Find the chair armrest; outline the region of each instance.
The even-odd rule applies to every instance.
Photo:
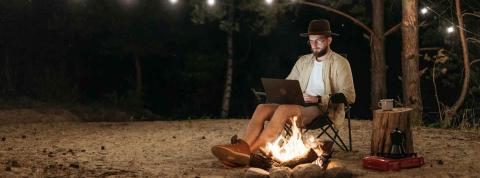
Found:
[[[253,93],[257,100],[257,101],[261,101],[266,98],[266,93],[264,92],[257,91],[253,88],[251,88],[252,93]]]

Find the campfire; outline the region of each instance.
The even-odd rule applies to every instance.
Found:
[[[265,147],[261,148],[259,153],[253,155],[251,159],[249,171],[246,172],[249,174],[256,174],[263,171],[266,174],[272,174],[272,172],[285,171],[291,174],[304,175],[302,174],[311,175],[321,175],[325,174],[331,154],[332,142],[322,142],[316,139],[312,136],[307,139],[303,136],[301,131],[296,124],[297,117],[292,117],[291,131],[292,131],[290,135],[281,135],[272,142],[267,144]]]
[[[314,143],[314,139],[312,136],[309,140],[310,144],[305,144],[302,138],[302,134],[300,130],[296,125],[297,117],[294,116],[292,126],[292,135],[288,139],[281,135],[272,143],[268,143],[265,149],[264,149],[267,155],[271,155],[272,159],[278,162],[287,162],[294,159],[307,156],[309,152],[312,148],[316,146]]]
[[[260,168],[267,170],[273,167],[286,167],[293,168],[298,165],[307,163],[311,163],[315,164],[321,168],[323,163],[327,162],[330,157],[330,153],[326,154],[323,149],[325,148],[323,143],[315,139],[313,136],[307,139],[304,138],[300,129],[297,125],[297,117],[293,117],[292,120],[291,131],[292,131],[290,135],[281,135],[272,142],[267,144],[265,147],[260,149],[260,153],[254,154],[250,163],[250,166]],[[332,145],[326,146],[330,148]]]

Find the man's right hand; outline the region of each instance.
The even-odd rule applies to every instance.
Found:
[[[312,96],[307,94],[303,94],[304,100],[306,103],[319,103],[319,98],[316,96]]]

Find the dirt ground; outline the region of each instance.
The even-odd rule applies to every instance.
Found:
[[[216,144],[227,143],[232,135],[237,134],[242,135],[248,119],[197,120],[179,121],[130,122],[90,122],[72,121],[56,118],[60,113],[47,113],[13,114],[0,111],[0,177],[138,177],[242,177],[246,168],[225,168],[210,154],[210,148]],[[399,171],[379,172],[362,168],[361,159],[369,154],[370,150],[371,122],[367,120],[353,120],[353,152],[343,152],[336,146],[337,153],[333,157],[342,163],[358,177],[480,177],[480,133],[419,127],[413,128],[415,151],[425,157],[426,164],[420,168],[407,169]],[[22,122],[15,122],[8,118],[15,116]],[[37,115],[41,115],[41,119],[30,119]],[[60,112],[64,117],[70,115]]]

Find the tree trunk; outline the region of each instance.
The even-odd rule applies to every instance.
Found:
[[[422,123],[422,112],[423,110],[421,93],[420,91],[419,58],[418,54],[419,50],[418,43],[418,15],[417,11],[418,5],[418,0],[402,0],[402,11],[403,15],[402,22],[402,71],[403,93],[404,104],[409,107],[413,108],[412,115],[411,117],[414,124],[418,125]]]
[[[373,111],[377,106],[378,101],[386,97],[387,92],[386,83],[386,72],[385,57],[384,32],[384,0],[373,0],[372,3],[373,7],[372,13],[373,23],[372,27],[374,33],[370,36],[371,42],[371,60],[372,64],[371,69],[371,103],[370,107]]]
[[[384,156],[389,154],[393,154],[391,151],[396,148],[394,143],[393,145],[391,141],[396,139],[392,139],[391,134],[394,129],[397,129],[403,133],[403,141],[401,145],[405,153],[414,153],[413,144],[413,140],[411,128],[411,119],[409,118],[409,114],[412,109],[410,108],[395,108],[391,111],[383,111],[380,109],[373,112],[372,130],[371,145],[371,155],[378,156]]]
[[[461,93],[459,97],[452,107],[447,110],[446,113],[446,117],[442,124],[445,127],[449,126],[451,121],[453,117],[457,112],[461,105],[463,105],[466,96],[469,88],[470,76],[470,67],[468,47],[465,36],[464,31],[464,25],[463,18],[461,12],[461,7],[460,0],[455,0],[456,8],[456,13],[459,24],[459,28],[458,29],[460,36],[462,48],[463,55],[464,69],[464,79],[462,88]]]
[[[137,97],[142,97],[143,92],[142,89],[143,82],[142,79],[142,68],[140,59],[137,54],[136,56],[135,54],[134,58],[135,62],[135,70],[136,76],[135,74],[136,80],[136,88],[135,93]]]
[[[228,116],[229,112],[229,107],[231,92],[232,77],[233,71],[233,38],[231,34],[230,33],[227,41],[228,43],[228,55],[227,64],[226,75],[224,92],[222,104],[222,108],[221,117],[223,118]]]
[[[228,117],[229,113],[229,107],[231,95],[232,76],[233,74],[233,59],[234,55],[233,38],[233,29],[230,29],[228,33],[227,42],[228,52],[228,56],[226,70],[225,82],[224,93],[222,102],[222,106],[221,117],[223,118]],[[233,27],[234,19],[233,20],[234,13],[234,8],[233,1],[232,1],[229,14],[229,20]]]

